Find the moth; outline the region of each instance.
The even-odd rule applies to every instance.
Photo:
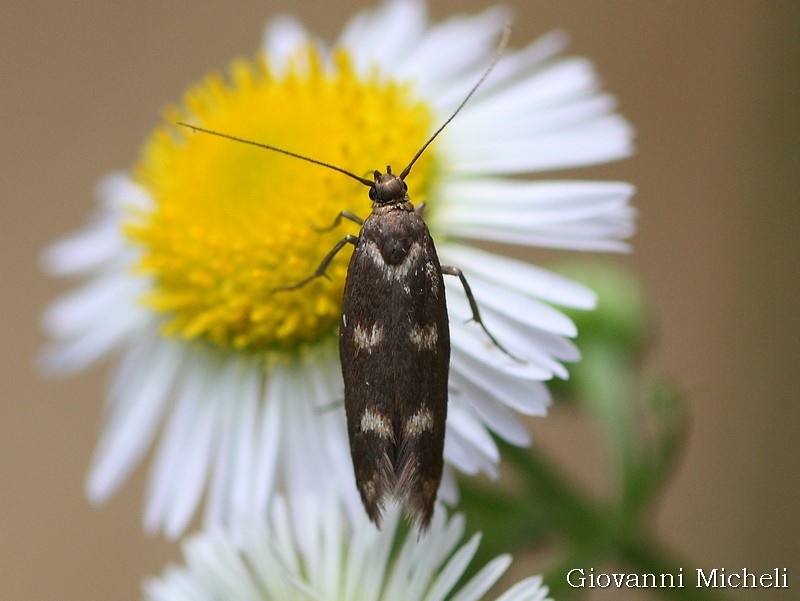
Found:
[[[299,288],[316,278],[325,276],[330,262],[348,243],[354,246],[346,277],[339,333],[339,345],[348,433],[357,487],[369,518],[379,527],[387,500],[393,499],[403,505],[407,515],[423,533],[430,524],[444,466],[443,456],[447,413],[450,352],[449,325],[443,275],[457,276],[464,289],[475,321],[498,348],[516,360],[486,329],[469,285],[461,269],[440,264],[431,234],[421,215],[423,204],[415,207],[408,195],[405,180],[416,161],[470,99],[497,63],[510,33],[507,28],[490,65],[449,118],[432,134],[402,171],[396,175],[388,165],[385,173],[375,170],[371,181],[337,166],[279,148],[184,123],[179,125],[298,158],[342,173],[368,186],[372,209],[365,221],[349,211],[341,211],[331,228],[345,218],[360,225],[359,235],[346,235],[329,252],[312,275],[295,284],[276,290],[287,291]]]

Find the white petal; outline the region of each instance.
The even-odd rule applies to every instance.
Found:
[[[530,442],[530,435],[525,427],[505,404],[498,402],[486,391],[464,377],[461,372],[453,369],[450,374],[450,383],[452,387],[450,394],[450,404],[465,403],[475,412],[487,428],[512,444],[519,446],[527,446]]]
[[[490,306],[485,306],[481,313],[482,320],[495,339],[518,360],[509,362],[500,359],[499,355],[503,355],[503,359],[509,358],[502,350],[495,345],[477,324],[471,320],[472,313],[465,295],[451,284],[448,291],[449,303],[449,313],[455,318],[451,328],[461,330],[480,341],[488,354],[496,356],[497,360],[494,365],[508,373],[517,373],[522,363],[529,363],[542,368],[548,374],[566,378],[566,371],[561,362],[577,361],[581,356],[574,344],[562,336],[528,324],[507,313],[496,311]]]
[[[315,362],[310,379],[313,387],[313,412],[320,425],[318,433],[329,480],[335,485],[350,515],[355,518],[363,515],[363,506],[355,482],[343,403],[343,385],[341,371],[335,345],[331,345]]]
[[[511,358],[496,346],[475,323],[464,323],[471,314],[465,301],[461,302],[456,295],[451,295],[449,312],[456,317],[451,321],[451,339],[452,347],[457,349],[466,356],[483,363],[488,367],[509,376],[535,380],[548,380],[555,374],[566,378],[566,370],[556,362],[552,361],[544,352],[533,344],[526,344],[524,356],[520,357],[522,350],[511,338],[512,332],[501,326],[501,320],[492,323],[496,338],[508,342],[507,347],[510,352],[516,354],[522,361]],[[540,340],[546,340],[541,333]]]
[[[101,312],[96,313],[91,323],[79,321],[82,315],[92,304],[95,299],[73,297],[60,300],[46,316],[47,326],[53,335],[68,338],[62,342],[55,342],[46,347],[41,357],[43,368],[51,373],[58,374],[67,374],[79,371],[90,365],[147,326],[150,316],[144,311],[130,303],[135,298],[125,297],[120,299],[121,306],[106,305]],[[70,315],[76,316],[76,320],[71,323],[67,320]],[[80,327],[85,327],[85,331],[75,331]]]
[[[447,210],[451,211],[443,221],[444,225],[452,218],[458,218],[457,211],[464,207],[476,207],[487,206],[504,210],[520,211],[541,209],[571,211],[576,208],[585,211],[593,207],[600,206],[603,212],[612,212],[628,203],[635,190],[631,184],[621,182],[579,181],[526,181],[495,178],[468,179],[451,178],[440,188],[441,208],[437,206],[437,211]]]
[[[135,182],[127,172],[115,172],[102,178],[97,187],[97,195],[101,199],[106,210],[120,217],[123,212],[132,209],[141,210],[152,208],[153,202],[145,188]]]
[[[297,571],[301,569],[299,561],[299,551],[295,543],[293,526],[314,528],[316,524],[308,524],[303,520],[292,521],[284,497],[277,496],[269,514],[271,519],[269,523],[271,532],[276,542],[268,554],[277,556],[286,567],[293,571]],[[266,540],[255,539],[256,544]]]
[[[483,145],[483,139],[487,136],[502,138],[510,143],[524,143],[526,139],[558,134],[589,125],[612,114],[616,107],[616,99],[607,94],[600,94],[578,99],[565,104],[554,105],[531,111],[522,106],[517,109],[504,108],[503,119],[492,118],[488,116],[478,117],[461,124],[456,129],[456,137],[460,128],[466,143],[470,145],[470,151],[475,150],[479,151]]]
[[[256,474],[258,430],[258,402],[263,375],[260,365],[248,364],[243,371],[240,396],[236,401],[238,405],[238,411],[235,416],[234,430],[236,434],[231,462],[233,473],[230,495],[233,515],[241,514],[245,515],[257,513],[253,503],[256,497]]]
[[[262,44],[270,71],[274,74],[280,76],[285,73],[290,62],[304,45],[309,42],[310,34],[302,24],[292,16],[286,15],[280,15],[270,20],[263,35]]]
[[[493,94],[482,97],[481,102],[469,105],[459,116],[465,132],[473,125],[493,119],[497,120],[498,115],[523,113],[533,115],[539,110],[564,105],[587,98],[597,93],[599,87],[596,73],[590,61],[582,58],[565,58],[554,62],[526,77],[507,86]]]
[[[173,476],[175,480],[172,485],[173,494],[164,525],[164,533],[171,538],[176,538],[184,531],[200,502],[205,485],[209,478],[214,447],[218,432],[216,428],[224,395],[220,394],[225,389],[228,382],[217,380],[217,382],[206,382],[206,389],[195,408],[197,414],[185,440],[186,444],[177,471]],[[222,374],[215,369],[218,379]]]
[[[117,269],[132,262],[135,251],[127,247],[119,222],[123,209],[127,207],[145,208],[151,206],[151,201],[142,187],[134,183],[126,173],[115,173],[103,178],[97,186],[97,195],[101,202],[101,207],[90,224],[83,231],[49,247],[43,255],[42,260],[45,269],[50,273],[57,276],[65,276],[86,274],[105,266],[112,270]]]
[[[532,138],[508,139],[502,136],[482,139],[481,144],[468,144],[462,132],[470,133],[466,127],[451,132],[441,141],[442,155],[447,157],[449,170],[456,175],[473,176],[485,174],[514,174],[593,165],[629,157],[633,152],[632,140],[633,134],[631,127],[623,118],[615,115],[608,115],[586,123],[577,124]]]
[[[375,599],[398,600],[398,601],[410,598],[419,598],[419,593],[416,589],[420,588],[420,581],[427,583],[424,572],[436,568],[432,565],[430,548],[424,548],[416,543],[413,537],[406,537],[401,549],[394,560],[383,595]],[[440,516],[434,514],[431,526],[432,531],[438,531],[443,523]],[[399,513],[399,508],[393,507],[391,511],[393,515]]]
[[[451,507],[457,504],[459,499],[458,484],[452,469],[448,464],[445,464],[439,489],[437,499],[443,503]]]
[[[304,569],[307,573],[304,579],[313,586],[321,566],[321,554],[323,550],[320,539],[323,509],[319,503],[315,503],[313,496],[303,495],[295,501],[295,508],[292,512],[294,516],[300,516],[305,525],[296,524],[295,531],[296,544],[299,549]]]
[[[483,390],[492,398],[525,415],[545,415],[547,407],[552,403],[547,387],[543,382],[528,378],[500,376],[495,369],[461,351],[460,347],[454,346],[452,350],[451,361],[451,367],[462,376]]]
[[[452,79],[468,69],[475,72],[475,82],[482,71],[488,64],[498,36],[508,20],[508,11],[501,7],[492,7],[481,13],[474,15],[457,15],[446,20],[430,29],[424,36],[393,70],[393,76],[400,80],[414,81],[420,94],[429,98],[436,98],[440,90],[447,89]],[[463,40],[470,40],[467,45]]]
[[[344,592],[341,598],[346,599],[380,599],[380,592],[388,576],[390,582],[386,586],[386,591],[392,587],[391,582],[395,574],[386,575],[388,559],[399,520],[399,512],[396,507],[386,512],[381,532],[364,523],[363,513],[361,520],[362,527],[355,529],[355,533],[350,539],[350,546],[348,550]],[[399,562],[395,562],[395,573]]]
[[[345,543],[346,534],[341,526],[341,515],[340,510],[335,503],[326,503],[325,510],[321,519],[322,537],[321,552],[322,556],[318,572],[314,580],[324,599],[336,598],[341,590],[341,579],[344,572],[344,555],[343,550]]]
[[[627,248],[627,244],[619,241],[633,234],[635,212],[628,203],[633,191],[633,186],[615,182],[526,182],[490,179],[470,181],[454,180],[445,186],[442,206],[437,216],[443,223],[441,229],[452,236],[473,237],[490,239],[509,234],[529,240],[526,244],[553,247],[558,246],[577,249],[620,250]]]
[[[207,495],[204,505],[203,523],[212,526],[224,522],[228,516],[232,514],[230,503],[230,492],[233,476],[232,469],[232,448],[234,415],[237,403],[226,403],[219,413],[217,426],[219,438],[218,444],[213,448],[209,468],[211,472]]]
[[[198,477],[198,468],[208,469],[208,455],[196,456],[196,452],[203,453],[206,438],[210,435],[209,428],[213,414],[211,402],[207,397],[207,392],[212,383],[213,366],[198,362],[191,370],[187,370],[177,401],[159,445],[154,467],[150,475],[148,502],[145,512],[145,528],[152,531],[162,528],[173,536],[178,534],[180,522],[189,517],[184,512],[189,508],[195,508],[199,501],[199,490],[189,491],[183,489],[181,485],[194,483]],[[175,510],[179,503],[182,510],[180,514]]]
[[[486,473],[491,477],[496,477],[497,472],[495,463],[478,449],[474,444],[472,438],[463,435],[460,431],[449,426],[450,419],[448,417],[448,432],[445,438],[444,456],[446,461],[464,474],[475,475],[482,471]]]
[[[563,51],[567,44],[567,37],[561,32],[553,32],[540,38],[523,49],[506,51],[489,76],[477,91],[467,106],[471,107],[481,103],[483,98],[492,96],[497,90],[520,80],[528,74],[541,67],[541,64]],[[461,102],[475,85],[480,74],[480,68],[473,72],[465,73],[456,80],[451,81],[446,89],[442,89],[430,100],[440,113],[449,116]]]
[[[623,158],[632,152],[632,130],[625,120],[613,113],[615,101],[611,96],[598,93],[597,77],[591,64],[584,59],[561,59],[523,79],[490,94],[484,93],[462,111],[457,122],[446,131],[440,144],[446,147],[444,154],[455,172],[474,175],[478,173],[514,173],[590,164]]]
[[[103,430],[103,434],[95,453],[87,484],[87,494],[93,502],[105,501],[131,473],[149,447],[157,431],[170,391],[174,384],[183,360],[183,354],[177,346],[148,333],[143,333],[132,344],[127,353],[132,366],[130,377],[119,378],[125,375],[125,371],[120,371],[110,397],[112,402],[111,411]]]
[[[439,574],[425,597],[425,601],[443,601],[446,597],[453,589],[461,577],[472,560],[481,540],[480,534],[474,534],[471,539],[456,552]]]
[[[560,248],[581,251],[616,252],[628,252],[631,246],[615,239],[629,237],[633,232],[633,227],[626,224],[606,223],[599,219],[579,227],[550,228],[549,232],[542,234],[522,228],[504,225],[498,226],[464,226],[451,228],[451,232],[458,237],[497,242],[505,244],[529,246],[538,246],[544,248]]]
[[[298,506],[301,514],[293,514],[280,496],[275,500],[267,523],[256,517],[239,521],[235,528],[245,534],[240,544],[222,530],[212,530],[192,538],[182,546],[185,565],[167,569],[161,579],[147,581],[145,588],[148,599],[200,601],[215,599],[258,601],[265,599],[307,599],[317,601],[336,599],[357,599],[361,601],[404,601],[409,599],[473,601],[483,596],[508,567],[510,556],[503,555],[490,562],[458,592],[454,590],[476,553],[481,537],[477,534],[459,548],[464,529],[464,520],[459,514],[449,519],[440,506],[434,514],[428,536],[419,538],[410,533],[396,540],[400,510],[397,506],[388,510],[383,531],[378,531],[364,516],[349,528],[339,507],[323,497],[306,497]],[[545,592],[539,579],[530,578],[509,590],[502,598],[506,601],[542,601]]]
[[[355,485],[347,438],[343,407],[340,402],[332,402],[329,381],[341,382],[341,375],[334,376],[336,364],[326,347],[319,353],[304,359],[301,364],[281,366],[282,377],[285,381],[281,390],[282,420],[280,427],[281,444],[277,475],[279,484],[290,492],[289,499],[290,504],[315,490],[336,491],[336,495],[343,500],[352,515],[363,516],[363,508]]]
[[[452,599],[452,601],[477,601],[492,587],[507,569],[511,562],[511,555],[503,555],[496,558],[488,564],[465,585]]]
[[[513,586],[507,591],[499,597],[496,601],[552,601],[547,598],[548,591],[547,587],[542,586],[542,577],[536,576],[524,579]]]
[[[136,306],[136,300],[146,289],[145,280],[131,278],[128,273],[112,272],[94,278],[79,288],[59,298],[44,314],[44,327],[53,336],[59,338],[74,338],[103,328],[97,321],[127,321],[125,314],[134,314],[133,319],[137,319],[136,315],[144,312]]]
[[[400,551],[393,560],[394,564],[381,598],[387,601],[394,599],[400,600],[421,598],[432,577],[460,539],[463,533],[463,524],[447,523],[443,509],[435,511],[430,524],[430,531],[433,535],[425,539],[425,544],[411,536],[406,538]]]
[[[487,313],[494,313],[506,316],[521,325],[568,337],[573,337],[578,333],[573,321],[559,311],[545,304],[510,290],[508,288],[490,283],[479,277],[470,275],[468,279],[476,301],[481,308],[486,307]]]
[[[275,490],[277,466],[280,460],[282,439],[283,405],[281,397],[284,385],[283,381],[284,375],[282,370],[276,368],[271,371],[266,379],[266,389],[261,400],[260,413],[258,420],[259,426],[259,431],[257,435],[257,459],[254,487],[255,493],[255,499],[254,508],[258,511],[265,509]]]
[[[318,389],[317,382],[321,375],[319,366],[314,363],[305,363],[294,366],[286,366],[291,376],[287,381],[285,418],[284,427],[285,447],[284,454],[286,485],[290,493],[289,499],[291,503],[294,497],[304,496],[315,490],[335,490],[342,485],[335,480],[337,469],[331,463],[325,447],[326,438],[325,431],[330,428],[343,427],[335,410],[319,412],[316,408],[318,401],[315,394]],[[351,462],[346,460],[344,465],[351,470]]]
[[[107,216],[101,216],[81,232],[71,236],[47,248],[42,257],[42,263],[46,271],[52,275],[59,276],[72,276],[88,273],[117,258],[123,247],[122,235],[115,217]]]
[[[596,303],[596,295],[590,289],[569,279],[554,273],[518,260],[490,253],[477,249],[451,243],[438,245],[438,252],[442,262],[468,270],[475,276],[537,298],[563,306],[579,309],[593,309]]]
[[[197,578],[202,584],[205,591],[204,597],[217,597],[256,601],[259,597],[258,591],[253,588],[249,573],[238,550],[224,533],[215,530],[210,536],[191,539],[184,547],[183,551],[187,564]]]
[[[448,435],[455,432],[464,439],[469,441],[476,450],[493,463],[497,463],[499,459],[499,452],[493,440],[481,423],[476,417],[467,404],[453,403],[449,409],[447,423]]]
[[[233,493],[237,485],[237,450],[240,446],[240,439],[252,444],[254,433],[254,418],[242,425],[240,414],[247,409],[248,398],[256,398],[249,394],[245,387],[249,381],[246,376],[248,371],[243,362],[236,357],[228,359],[222,367],[218,376],[217,411],[217,441],[212,454],[213,471],[205,508],[204,523],[211,525],[225,522],[227,517],[234,514]],[[251,419],[255,412],[252,406]]]
[[[423,33],[427,16],[426,4],[416,0],[397,0],[385,3],[376,9],[360,13],[350,20],[336,45],[350,50],[356,68],[359,73],[367,74],[374,65],[395,65],[417,45]]]

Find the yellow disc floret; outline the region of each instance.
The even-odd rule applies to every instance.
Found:
[[[325,67],[316,52],[307,48],[282,76],[273,76],[263,60],[234,62],[228,81],[213,75],[187,93],[182,107],[167,110],[166,123],[156,129],[145,148],[134,176],[153,200],[152,208],[130,213],[124,233],[142,250],[138,268],[154,282],[144,302],[165,317],[164,333],[191,339],[203,339],[223,348],[251,351],[287,350],[332,335],[336,330],[351,247],[347,246],[327,268],[329,279],[318,278],[295,291],[277,291],[309,277],[336,242],[349,233],[357,234],[358,226],[346,221],[326,231],[340,211],[348,210],[365,218],[369,212],[368,189],[345,175],[285,155],[175,126],[180,121],[306,155],[371,179],[372,170],[392,165],[399,173],[425,140],[431,128],[431,113],[425,105],[412,99],[406,86],[380,80],[377,75],[364,79],[355,74],[344,51],[335,55],[333,67]],[[415,164],[408,191],[415,203],[425,199],[431,180],[431,160],[424,156]]]

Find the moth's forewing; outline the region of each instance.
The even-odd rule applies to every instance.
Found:
[[[357,486],[370,519],[379,525],[384,502],[393,497],[405,505],[407,512],[424,531],[430,521],[442,473],[450,348],[448,320],[442,271],[428,228],[409,202],[375,207],[364,224],[347,273],[340,333],[340,353],[345,389],[345,403],[351,450]]]

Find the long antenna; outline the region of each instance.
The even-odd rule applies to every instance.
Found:
[[[190,124],[183,122],[177,122],[178,125],[197,131],[238,142],[277,152],[331,169],[344,174],[370,187],[374,186],[374,181],[361,177],[340,167],[312,158],[280,148],[228,134]]]
[[[417,152],[408,164],[399,175],[400,180],[404,180],[410,172],[412,167],[432,142],[457,115],[486,79],[498,62],[509,40],[512,25],[506,24],[501,38],[496,49],[492,60],[480,78],[451,115],[430,137]],[[337,171],[369,187],[374,187],[375,182],[357,175],[343,168],[303,155],[263,143],[209,129],[183,122],[177,122],[177,125],[188,128],[196,132],[201,132],[230,140],[273,151]]]
[[[508,42],[511,31],[511,24],[507,23],[490,64],[479,79],[459,105],[446,121],[438,128],[418,151],[406,167],[402,171],[399,176],[403,181],[410,172],[413,165],[438,135],[454,118],[461,110],[482,84],[497,64]]]

